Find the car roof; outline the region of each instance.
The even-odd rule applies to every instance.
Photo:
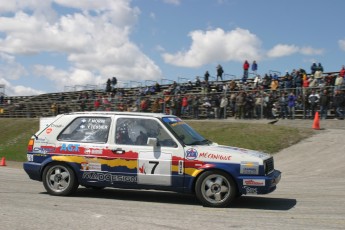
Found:
[[[90,111],[88,112],[74,112],[66,114],[63,115],[124,115],[133,116],[152,117],[160,118],[167,117],[177,117],[173,115],[169,115],[162,113],[155,113],[137,112],[128,112],[110,111]]]

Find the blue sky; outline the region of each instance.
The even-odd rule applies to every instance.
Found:
[[[121,86],[143,84],[148,80],[160,82],[164,79],[185,81],[187,79],[194,80],[197,75],[202,77],[207,69],[215,77],[216,66],[221,63],[226,74],[242,77],[242,63],[247,59],[251,64],[255,59],[259,66],[258,73],[262,75],[270,71],[289,72],[296,68],[304,68],[308,73],[313,62],[321,63],[326,71],[338,71],[345,63],[345,34],[342,21],[345,7],[345,1],[341,0],[324,1],[318,0],[267,0],[263,1],[251,0],[76,0],[14,0],[0,2],[0,83],[5,85],[6,94],[12,96],[34,95],[44,93],[59,92],[76,85],[94,85],[101,87],[107,79],[116,76]]]

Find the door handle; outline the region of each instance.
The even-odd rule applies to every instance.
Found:
[[[124,154],[125,152],[126,151],[120,148],[116,148],[118,149],[114,149],[111,151],[115,154]]]

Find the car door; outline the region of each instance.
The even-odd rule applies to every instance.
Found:
[[[126,116],[116,116],[115,122],[116,126],[115,128],[114,143],[110,147],[114,154],[114,159],[121,159],[123,163],[121,168],[122,173],[136,177],[137,185],[154,186],[164,186],[177,188],[182,188],[183,182],[183,159],[184,153],[182,147],[170,133],[166,127],[161,123],[159,119],[152,117]],[[119,164],[109,170],[119,173]]]

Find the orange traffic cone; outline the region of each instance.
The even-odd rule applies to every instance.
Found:
[[[314,120],[312,128],[316,130],[320,130],[320,128],[319,115],[318,110],[315,114]]]
[[[6,162],[5,157],[2,157],[1,161],[0,166],[6,166]]]

